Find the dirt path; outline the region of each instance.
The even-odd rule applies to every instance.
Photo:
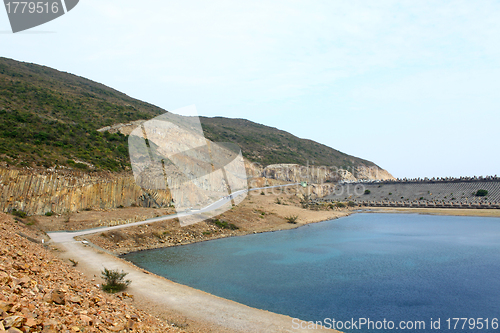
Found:
[[[100,283],[100,272],[105,268],[122,270],[129,273],[127,278],[133,281],[127,292],[133,295],[139,306],[143,305],[154,314],[168,318],[179,326],[190,332],[295,332],[314,332],[318,330],[298,330],[293,328],[291,317],[253,308],[182,285],[173,282],[140,269],[125,261],[83,244],[80,242],[72,241],[57,244],[63,252],[61,256],[68,259],[70,258],[79,262],[77,269],[81,270],[89,279],[96,278],[96,283]]]

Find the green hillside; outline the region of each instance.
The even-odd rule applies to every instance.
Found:
[[[374,163],[351,156],[314,141],[305,139],[301,139],[287,132],[274,128],[259,124],[243,119],[234,119],[218,117],[212,118],[201,117],[202,124],[206,137],[213,141],[220,142],[236,142],[241,148],[244,156],[249,160],[266,165],[281,163],[294,163],[302,165],[310,164],[341,167],[347,168],[348,167],[356,166],[362,163],[368,166],[373,166]]]
[[[130,169],[126,137],[120,134],[100,133],[96,129],[118,123],[125,123],[135,120],[152,118],[167,111],[150,104],[132,98],[113,89],[87,79],[39,65],[20,62],[0,57],[0,143],[0,164],[12,166],[50,167],[57,165],[92,170],[107,170],[117,172]],[[300,139],[286,132],[242,119],[214,118],[201,118],[206,137],[214,141],[238,143],[247,159],[264,164],[289,163],[306,164],[308,160],[318,165],[341,166],[354,166],[360,164],[373,165],[373,163],[356,158],[310,140]],[[86,162],[95,166],[89,168]]]
[[[75,167],[72,161],[76,159],[94,164],[97,169],[116,171],[124,170],[129,165],[127,145],[127,138],[118,134],[100,133],[95,130],[105,126],[140,119],[148,119],[165,112],[159,108],[137,100],[103,85],[77,76],[61,72],[47,67],[0,58],[0,137],[0,159],[10,165],[50,167],[57,164]],[[85,164],[76,164],[76,167],[86,168]]]

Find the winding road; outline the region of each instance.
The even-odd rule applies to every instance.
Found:
[[[239,190],[199,210],[189,211],[185,211],[159,217],[131,223],[108,227],[101,227],[77,231],[56,231],[47,233],[53,242],[58,243],[70,242],[74,241],[74,237],[97,233],[98,232],[104,232],[119,229],[161,221],[173,219],[186,216],[194,215],[215,210],[221,207],[232,200],[234,198],[242,194],[252,191],[261,190],[284,187],[300,185],[300,183],[292,183],[294,184],[280,185],[240,190]]]

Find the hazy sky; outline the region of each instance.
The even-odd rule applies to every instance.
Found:
[[[195,103],[200,115],[244,118],[291,132],[297,136],[314,140],[353,155],[373,161],[397,177],[484,175],[500,174],[500,130],[500,1],[346,1],[271,1],[183,1],[81,0],[77,7],[61,18],[23,33],[11,34],[6,11],[0,9],[0,56],[41,64],[98,81],[134,97],[171,110]]]

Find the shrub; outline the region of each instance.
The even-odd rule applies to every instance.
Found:
[[[367,189],[364,191],[365,196],[366,195],[367,195],[371,193],[371,191]]]
[[[392,192],[389,192],[388,195],[392,195]]]
[[[28,215],[23,211],[19,211],[15,209],[14,210],[13,208],[12,215],[22,218],[24,218]]]
[[[265,192],[263,191],[261,191],[260,195],[265,195]]]
[[[51,211],[47,212],[46,211],[45,216],[52,216],[53,214],[53,212]]]
[[[119,270],[109,270],[106,267],[101,273],[101,277],[106,281],[102,285],[103,291],[110,293],[114,293],[125,290],[129,286],[131,282],[130,280],[124,280],[125,276],[129,273],[122,272],[117,271]]]
[[[72,264],[73,267],[76,267],[77,266],[79,262],[72,259],[68,259]]]
[[[488,191],[483,189],[478,190],[475,194],[475,196],[486,196],[488,195]]]
[[[336,205],[338,208],[344,208],[345,206],[345,204],[341,202],[337,202]]]
[[[280,198],[277,198],[275,202],[277,203],[275,204],[282,204],[282,200],[281,202]]]
[[[212,222],[220,228],[225,229],[236,230],[240,228],[231,223],[229,223],[225,221],[221,221],[218,219]]]
[[[298,216],[297,215],[293,216],[289,216],[284,218],[286,219],[288,223],[295,224],[297,223]]]
[[[350,207],[355,207],[356,205],[353,201],[349,201],[347,205]]]

